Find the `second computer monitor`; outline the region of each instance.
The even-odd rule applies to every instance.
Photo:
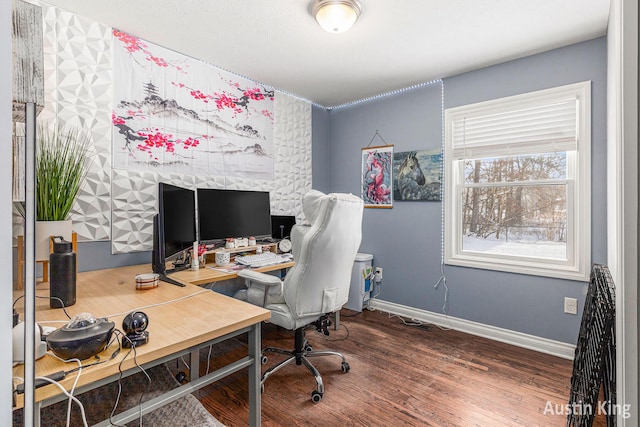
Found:
[[[270,201],[269,192],[213,189],[197,189],[197,197],[199,232],[200,241],[207,241],[235,237],[248,237],[253,236],[258,239],[268,237],[271,232]]]
[[[281,239],[286,237],[290,237],[292,227],[296,224],[296,220],[295,216],[277,215],[272,215],[271,218],[272,238],[277,239]]]

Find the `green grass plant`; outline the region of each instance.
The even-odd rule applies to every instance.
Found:
[[[85,180],[92,159],[89,155],[92,146],[90,137],[76,128],[69,126],[49,125],[40,123],[38,127],[36,157],[36,220],[41,221],[60,221],[68,219],[75,200]]]

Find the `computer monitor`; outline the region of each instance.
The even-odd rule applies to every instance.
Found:
[[[161,275],[166,274],[166,263],[164,245],[163,224],[160,224],[160,217],[157,213],[153,218],[153,228],[152,267],[153,272]]]
[[[175,258],[186,249],[191,248],[196,238],[195,191],[164,183],[159,183],[158,198],[158,214],[154,216],[153,231],[153,241],[152,264],[153,271],[160,274],[162,280],[166,280],[166,274],[172,272],[165,269],[167,260]],[[170,281],[170,283],[179,284],[178,282]]]
[[[188,248],[192,248],[196,237],[195,200],[195,191],[164,183],[159,183],[159,214],[164,232],[164,242],[165,258],[170,258]]]
[[[271,218],[272,235],[271,233],[272,238],[277,239],[282,239],[286,237],[290,237],[292,227],[296,224],[296,220],[295,216],[279,215],[272,215]]]
[[[253,236],[257,239],[263,239],[271,236],[270,198],[269,192],[238,190],[206,189],[198,188],[197,193],[199,235],[200,241],[207,241],[218,240],[230,237],[248,237]]]

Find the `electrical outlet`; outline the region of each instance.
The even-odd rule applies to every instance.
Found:
[[[565,297],[564,300],[564,312],[570,314],[577,314],[577,299],[575,298]]]
[[[380,283],[382,280],[382,268],[380,267],[376,267],[375,274],[375,281],[376,283]]]

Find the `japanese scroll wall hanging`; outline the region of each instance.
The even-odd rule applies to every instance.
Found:
[[[274,90],[205,63],[158,46],[114,29],[113,59],[114,69],[114,107],[112,115],[113,135],[113,167],[117,169],[140,170],[196,175],[226,176],[273,180],[274,146],[273,142]]]

